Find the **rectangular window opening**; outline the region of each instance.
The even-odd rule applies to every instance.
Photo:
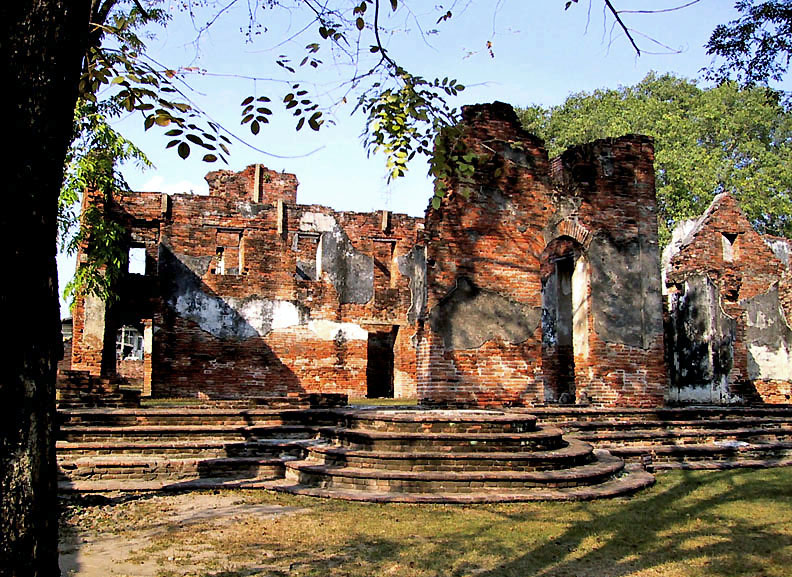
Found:
[[[292,245],[292,251],[296,253],[295,273],[294,276],[296,280],[311,281],[317,281],[321,276],[319,260],[320,258],[319,250],[320,234],[311,232],[296,232],[293,238]]]
[[[128,274],[146,275],[146,252],[145,247],[130,247],[128,255]]]
[[[737,233],[722,233],[722,253],[724,262],[733,262],[735,255],[736,249],[735,245],[738,235]]]

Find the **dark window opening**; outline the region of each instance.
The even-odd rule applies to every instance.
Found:
[[[572,277],[574,270],[574,262],[572,258],[564,258],[556,262],[557,286],[557,350],[559,398],[559,402],[573,402],[574,398],[575,373],[574,366],[573,337],[573,316]]]
[[[319,241],[321,237],[319,233],[295,233],[292,244],[292,251],[297,253],[294,278],[298,280],[309,281],[314,281],[319,280],[318,251]]]
[[[581,323],[585,310],[575,310],[576,305],[573,287],[576,268],[580,257],[577,247],[571,239],[561,238],[547,249],[548,255],[541,264],[542,276],[542,362],[546,401],[567,404],[575,403],[576,384],[575,379],[575,349],[582,346],[580,341],[586,329]],[[578,308],[583,305],[577,303]]]
[[[243,267],[242,258],[243,253],[241,249],[243,231],[239,229],[217,229],[216,238],[216,256],[215,265],[213,273],[219,275],[238,276]]]
[[[373,256],[375,272],[375,284],[384,287],[390,287],[392,282],[392,268],[394,245],[395,243],[389,240],[374,240],[373,245]]]

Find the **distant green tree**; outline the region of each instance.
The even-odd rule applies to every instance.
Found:
[[[695,82],[674,76],[650,74],[636,85],[571,95],[563,104],[547,108],[532,106],[517,111],[525,128],[544,139],[551,155],[560,154],[567,147],[600,138],[620,136],[629,133],[647,134],[655,139],[655,161],[661,243],[665,244],[675,223],[701,214],[717,193],[728,191],[735,195],[749,219],[760,232],[792,237],[792,113],[778,93],[765,88],[740,89],[735,83],[727,82],[715,88],[701,89]]]

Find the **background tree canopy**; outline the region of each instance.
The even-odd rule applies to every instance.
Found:
[[[741,88],[733,82],[726,82],[714,88],[701,88],[693,81],[671,75],[650,74],[636,85],[571,95],[563,104],[547,108],[533,106],[517,111],[525,128],[544,139],[551,156],[559,154],[568,147],[600,138],[615,137],[630,133],[647,134],[655,139],[655,162],[661,243],[666,244],[676,222],[697,216],[703,212],[716,194],[727,191],[735,195],[746,213],[760,232],[792,237],[792,116],[788,102],[783,101],[780,94],[766,88]]]

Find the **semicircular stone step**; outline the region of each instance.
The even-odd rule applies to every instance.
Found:
[[[344,466],[358,468],[378,468],[392,470],[423,471],[486,471],[495,470],[534,471],[566,467],[573,467],[591,462],[594,457],[591,444],[572,439],[559,448],[550,450],[518,452],[475,452],[421,451],[410,452],[398,451],[377,451],[357,450],[339,446],[318,444],[309,448],[309,459],[330,466]]]
[[[484,490],[523,489],[538,487],[559,488],[598,484],[606,481],[624,469],[624,461],[605,451],[597,451],[595,460],[587,464],[563,469],[540,471],[477,471],[471,472],[437,471],[416,472],[329,466],[311,461],[296,461],[286,462],[286,479],[302,485],[341,490],[372,490],[382,492],[427,493],[437,492],[454,493],[466,493]]]
[[[519,451],[561,448],[563,446],[562,431],[555,427],[537,427],[534,431],[518,433],[443,433],[377,431],[350,429],[343,427],[321,427],[316,430],[321,438],[335,441],[340,445],[356,449],[386,451],[412,451],[418,448],[425,448],[437,451],[460,452],[495,451]]]
[[[535,416],[528,414],[511,414],[495,410],[469,410],[465,411],[451,410],[399,409],[401,410],[357,410],[346,413],[342,419],[343,427],[350,429],[361,429],[373,431],[441,433],[516,433],[535,431],[537,420]]]
[[[332,489],[295,484],[291,479],[269,481],[259,484],[240,485],[245,488],[263,488],[291,494],[356,501],[387,503],[432,503],[455,504],[492,503],[538,501],[581,501],[630,495],[653,485],[655,481],[654,476],[640,468],[632,468],[623,474],[598,484],[569,487],[540,487],[516,489],[500,488],[496,491],[480,489],[464,493],[447,492],[442,490],[429,493],[409,493],[378,490]]]

